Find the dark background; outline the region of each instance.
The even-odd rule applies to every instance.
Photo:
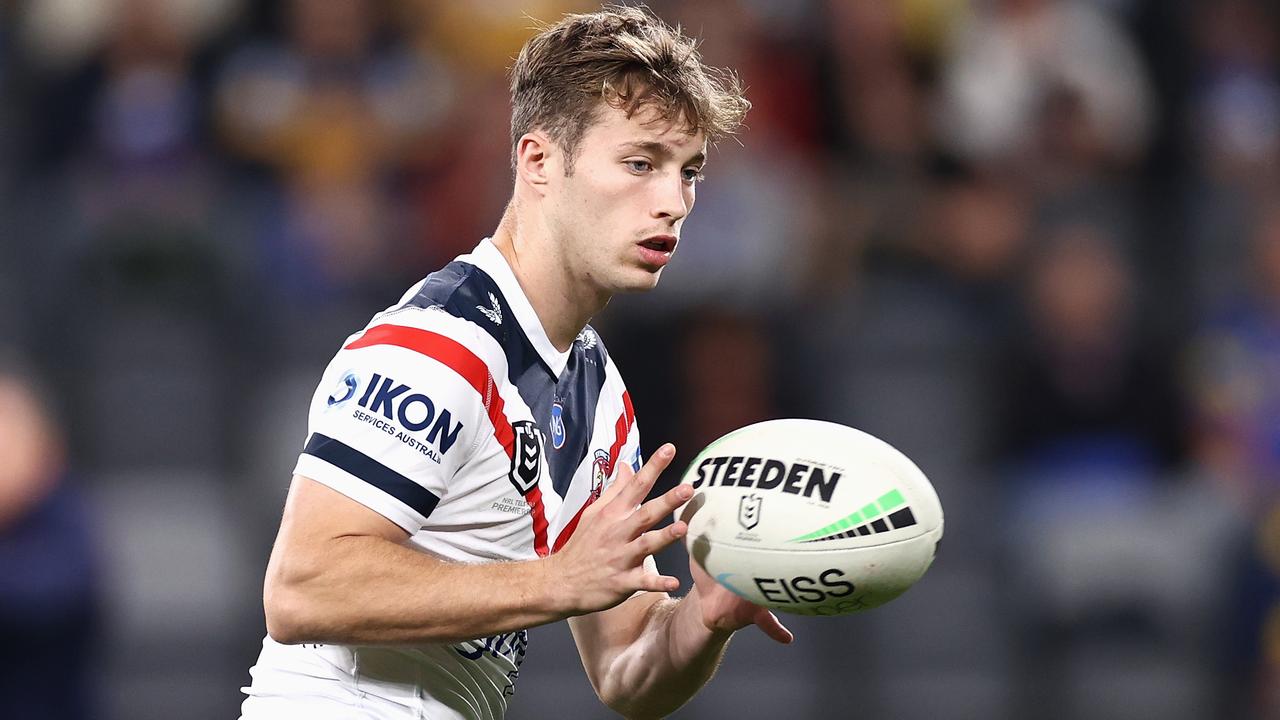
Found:
[[[799,639],[785,649],[748,630],[735,640],[719,675],[678,718],[1265,718],[1279,715],[1280,423],[1280,13],[1264,0],[715,0],[652,3],[658,13],[702,38],[707,61],[739,70],[755,106],[741,135],[714,150],[679,252],[656,294],[618,298],[596,322],[628,379],[648,452],[670,439],[687,459],[723,432],[760,419],[798,415],[845,422],[880,436],[912,456],[937,486],[948,520],[937,563],[910,594],[865,616],[789,620]],[[26,0],[0,5],[0,709],[5,718],[234,718],[263,633],[260,583],[315,384],[340,341],[422,276],[491,233],[510,191],[505,70],[534,23],[594,5],[560,0],[461,3],[442,0]],[[602,717],[563,625],[535,630],[511,718]],[[683,572],[682,552],[659,561]]]

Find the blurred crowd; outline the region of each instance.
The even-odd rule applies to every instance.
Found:
[[[1280,4],[1253,0],[652,0],[656,13],[702,38],[705,59],[738,70],[754,105],[743,132],[714,149],[676,258],[655,294],[618,298],[597,322],[631,387],[647,450],[671,439],[686,457],[727,430],[772,416],[812,416],[856,425],[901,447],[934,480],[947,512],[947,534],[935,567],[915,591],[869,616],[800,626],[803,648],[740,650],[776,669],[734,660],[689,709],[687,717],[828,716],[854,692],[871,716],[913,718],[1266,718],[1280,715]],[[232,717],[261,633],[260,578],[304,428],[306,401],[337,344],[416,281],[492,232],[510,192],[507,67],[535,22],[598,6],[577,0],[22,0],[0,6],[0,529],[0,715],[9,718]],[[514,717],[549,717],[588,689],[575,662],[522,686]],[[591,700],[563,717],[594,717]]]

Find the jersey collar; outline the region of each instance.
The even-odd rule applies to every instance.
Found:
[[[467,255],[459,257],[459,261],[470,263],[482,270],[494,280],[516,320],[541,358],[553,372],[558,379],[563,373],[570,357],[572,346],[569,351],[561,352],[556,349],[549,339],[541,322],[505,258],[487,236]]]

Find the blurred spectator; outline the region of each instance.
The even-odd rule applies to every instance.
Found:
[[[957,26],[944,73],[938,131],[944,143],[962,156],[984,162],[1016,161],[1020,165],[1035,159],[1035,128],[1042,113],[1064,110],[1063,101],[1074,105],[1088,122],[1074,131],[1088,136],[1072,138],[1073,142],[1087,141],[1113,163],[1123,164],[1140,156],[1146,145],[1153,121],[1151,92],[1144,67],[1131,39],[1101,4],[1050,0],[997,0],[971,4],[972,15]]]
[[[1030,202],[1025,192],[997,176],[968,176],[961,172],[957,177],[939,181],[926,218],[928,238],[923,251],[939,263],[956,289],[958,298],[971,312],[974,329],[981,332],[986,340],[1002,342],[1012,323],[1015,279],[1027,253],[1031,219]]]
[[[405,28],[416,31],[419,47],[425,52],[442,52],[468,76],[502,76],[520,48],[539,23],[550,23],[571,12],[589,12],[599,5],[589,0],[490,0],[484,3],[442,2],[438,0],[397,0]]]
[[[913,16],[909,3],[856,0],[828,0],[825,4],[820,30],[826,37],[825,47],[829,52],[832,116],[839,122],[834,129],[835,138],[847,160],[875,165],[889,165],[922,162],[930,141],[919,77],[924,56],[913,56],[909,44],[908,26]]]
[[[1121,484],[1151,482],[1182,459],[1185,436],[1184,417],[1176,373],[1178,356],[1158,338],[1145,333],[1135,300],[1135,279],[1118,246],[1095,225],[1067,225],[1053,229],[1031,265],[1026,301],[1026,328],[1015,336],[1011,351],[999,368],[998,384],[1005,408],[1001,423],[1005,457],[1019,466],[1024,477],[1044,480],[1092,477]]]
[[[505,77],[495,74],[467,79],[467,101],[456,105],[449,119],[413,156],[409,184],[416,222],[416,237],[427,267],[438,267],[471,250],[478,239],[491,234],[511,194],[511,175],[501,169],[510,167],[511,147],[504,139],[509,137],[509,90]]]
[[[242,48],[229,56],[219,89],[218,112],[223,130],[234,149],[274,169],[286,179],[306,186],[363,181],[393,168],[404,151],[445,117],[454,103],[452,78],[447,66],[429,54],[412,52],[384,33],[384,21],[374,0],[289,0],[282,4],[285,38]]]
[[[105,44],[114,27],[145,8],[144,12],[164,16],[162,23],[184,39],[184,43],[193,43],[226,25],[241,8],[244,0],[169,0],[159,3],[148,0],[42,0],[15,3],[25,51],[39,70],[54,73],[67,72],[77,64],[85,62]]]
[[[27,116],[27,131],[33,141],[24,153],[28,162],[57,165],[79,152],[101,153],[106,160],[139,162],[173,160],[195,136],[201,135],[206,122],[199,77],[193,70],[193,56],[223,28],[239,0],[161,2],[157,0],[54,0],[19,4],[20,35],[25,85],[38,117]]]
[[[1193,446],[1198,462],[1220,493],[1233,503],[1238,513],[1250,520],[1251,529],[1229,566],[1236,574],[1230,587],[1231,649],[1229,669],[1242,711],[1251,711],[1257,717],[1273,717],[1280,712],[1280,205],[1273,199],[1261,208],[1256,224],[1247,235],[1248,256],[1236,260],[1234,292],[1214,311],[1194,341],[1193,387],[1196,403],[1196,433]]]
[[[827,175],[821,195],[822,210],[806,272],[810,278],[805,294],[811,299],[827,300],[844,294],[858,283],[867,255],[918,251],[923,238],[919,208],[928,202],[931,141],[924,113],[926,97],[905,48],[905,12],[900,4],[846,0],[832,0],[824,4],[820,30],[825,35],[824,86],[830,141],[836,151],[820,169]]]
[[[1203,487],[1179,481],[1187,446],[1185,399],[1179,380],[1180,352],[1146,322],[1136,293],[1140,279],[1121,246],[1102,226],[1080,221],[1048,228],[1030,260],[1023,310],[1025,323],[1013,334],[1005,358],[993,368],[1000,405],[1000,465],[1007,481],[998,497],[1007,520],[1004,577],[1009,582],[1010,622],[1019,648],[1019,713],[1049,718],[1126,718],[1175,712],[1187,717],[1219,716],[1212,684],[1223,678],[1204,672],[1220,643],[1225,597],[1183,592],[1187,577],[1204,577],[1206,582],[1228,583],[1221,560],[1229,546],[1235,519]]]
[[[1197,456],[1216,478],[1220,479],[1245,508],[1264,509],[1280,499],[1280,204],[1272,203],[1265,211],[1252,235],[1249,259],[1241,263],[1240,272],[1249,277],[1227,309],[1219,313],[1201,333],[1196,347]]]
[[[59,433],[36,386],[0,368],[0,506],[0,715],[11,720],[76,720],[98,716],[92,683],[97,671],[94,652],[97,635],[98,579],[86,512],[74,487],[69,482]]]
[[[1238,299],[1241,259],[1252,254],[1247,244],[1258,214],[1272,204],[1275,183],[1280,174],[1280,38],[1276,30],[1279,17],[1273,4],[1256,0],[1229,0],[1222,2],[1194,2],[1187,12],[1196,62],[1189,92],[1189,138],[1196,163],[1188,184],[1186,221],[1190,234],[1190,285],[1196,313],[1210,313]]]
[[[1193,127],[1203,166],[1209,175],[1234,184],[1254,185],[1274,178],[1280,156],[1280,78],[1277,74],[1277,18],[1272,5],[1256,0],[1202,1],[1192,4],[1190,25],[1198,60],[1193,92]]]
[[[369,305],[386,305],[419,269],[421,253],[413,248],[404,197],[396,192],[397,173],[404,171],[404,157],[420,143],[431,145],[431,135],[454,108],[454,79],[449,69],[436,58],[409,50],[385,29],[384,5],[370,0],[289,0],[283,4],[284,38],[241,48],[227,59],[217,92],[217,114],[224,139],[243,158],[269,170],[280,184],[259,185],[251,198],[252,234],[273,312],[282,323],[282,334],[308,336],[315,329],[309,318],[320,303],[340,312],[354,301],[365,314]],[[313,343],[297,343],[305,352],[334,341],[332,331]]]

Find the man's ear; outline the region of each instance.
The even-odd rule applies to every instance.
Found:
[[[517,144],[516,161],[517,176],[539,193],[544,193],[548,183],[555,173],[563,172],[560,166],[562,158],[558,148],[546,135],[538,131],[533,131],[522,135]]]

